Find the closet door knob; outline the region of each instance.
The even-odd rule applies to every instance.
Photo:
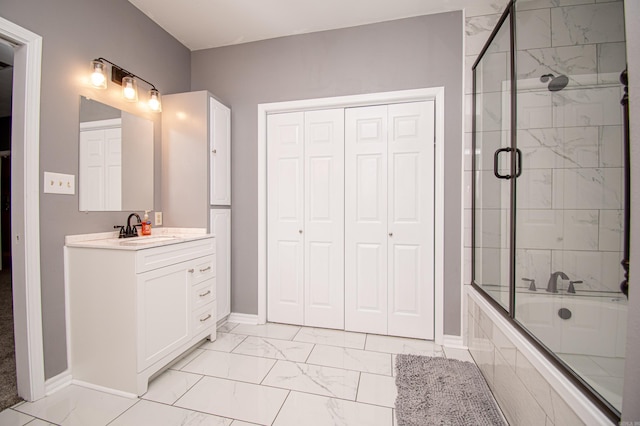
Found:
[[[212,151],[213,154],[216,154],[217,152],[216,148],[215,150],[214,148]]]

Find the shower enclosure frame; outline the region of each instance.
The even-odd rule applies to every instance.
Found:
[[[472,152],[471,171],[472,175],[471,198],[471,248],[471,285],[486,300],[523,336],[597,407],[616,424],[620,421],[620,412],[589,386],[585,380],[572,369],[515,318],[516,288],[516,215],[517,179],[522,171],[521,154],[517,146],[517,86],[516,63],[516,0],[510,0],[472,67]],[[486,292],[476,281],[476,252],[477,248],[476,225],[477,156],[477,74],[476,69],[504,24],[509,25],[509,63],[510,69],[508,74],[510,93],[509,123],[510,145],[495,152],[508,151],[510,160],[509,175],[500,176],[494,167],[495,176],[510,181],[509,196],[508,249],[509,253],[508,310]],[[623,149],[624,179],[624,231],[623,240],[624,258],[621,263],[625,271],[625,279],[621,285],[626,285],[628,277],[629,227],[630,197],[629,162],[628,107],[628,98],[626,94],[626,82],[620,77],[625,89],[625,96],[621,101],[625,123]]]

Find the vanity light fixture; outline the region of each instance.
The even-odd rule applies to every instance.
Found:
[[[93,87],[100,89],[106,89],[107,85],[107,81],[106,74],[107,64],[111,64],[111,81],[122,86],[122,93],[125,100],[131,102],[138,102],[138,81],[142,81],[150,86],[148,104],[150,110],[154,112],[161,112],[162,110],[160,93],[153,84],[123,68],[104,58],[101,57],[91,61],[91,73],[90,80]]]

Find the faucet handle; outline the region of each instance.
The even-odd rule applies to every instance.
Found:
[[[584,282],[581,280],[578,280],[574,281],[570,281],[567,290],[568,293],[571,293],[576,294],[574,284],[581,284]]]
[[[522,281],[528,282],[530,283],[529,287],[529,291],[537,291],[537,289],[535,285],[535,279],[523,278],[522,277]]]
[[[119,231],[119,237],[117,238],[124,238],[125,236],[125,231],[124,226],[116,225],[114,225],[114,229],[120,228]]]

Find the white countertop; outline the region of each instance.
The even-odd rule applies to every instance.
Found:
[[[207,234],[205,228],[179,228],[161,227],[152,229],[151,235],[128,238],[118,238],[119,234],[118,231],[65,236],[65,246],[70,247],[75,247],[105,249],[130,250],[138,250],[196,240],[213,237],[213,234]]]

